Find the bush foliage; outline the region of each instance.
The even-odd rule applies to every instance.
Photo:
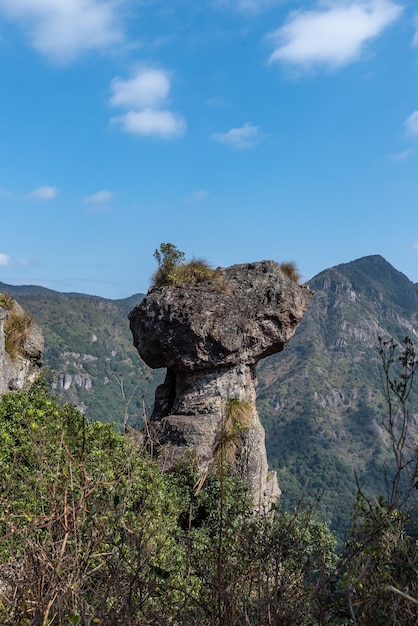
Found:
[[[335,538],[326,525],[316,519],[314,510],[274,511],[262,516],[252,513],[246,487],[232,475],[222,455],[203,484],[192,459],[164,475],[146,452],[134,447],[130,439],[103,423],[89,422],[72,405],[59,406],[42,381],[27,392],[8,393],[0,400],[0,623],[6,626],[117,625],[282,626],[395,625],[406,626],[418,623],[418,510],[414,497],[417,480],[416,453],[407,450],[408,392],[418,362],[411,343],[406,343],[399,358],[392,343],[382,343],[381,353],[391,408],[387,429],[396,437],[397,475],[388,480],[388,495],[373,503],[359,489],[352,515],[352,525],[342,549],[337,551]],[[244,404],[231,401],[229,409],[232,433],[238,424],[245,427],[247,412]],[[401,369],[393,374],[391,369],[399,364]]]

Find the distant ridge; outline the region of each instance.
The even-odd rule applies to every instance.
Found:
[[[95,296],[77,292],[62,292],[35,285],[23,285],[19,286],[6,284],[7,283],[0,282],[0,292],[6,292],[12,295],[32,295],[36,296],[40,295],[44,295],[73,298],[83,298],[107,300],[114,302],[123,306],[134,306],[143,299],[144,293],[138,293],[123,299],[110,299],[99,296]]]
[[[47,295],[57,295],[61,293],[44,287],[33,285],[25,285],[19,286],[11,285],[1,282],[0,283],[0,292],[6,292],[12,295],[39,295],[43,294]]]

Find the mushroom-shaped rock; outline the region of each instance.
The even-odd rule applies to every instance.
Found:
[[[144,361],[152,368],[168,367],[177,370],[193,370],[256,362],[262,358],[282,350],[293,334],[302,317],[312,295],[310,290],[297,284],[282,272],[279,264],[273,261],[264,261],[255,263],[236,265],[222,270],[224,279],[220,286],[207,282],[194,285],[174,286],[151,289],[146,297],[129,315],[135,345]]]
[[[262,261],[219,269],[222,280],[183,285],[151,287],[145,299],[128,315],[135,345],[144,361],[152,368],[167,367],[166,382],[157,389],[152,419],[158,434],[157,455],[165,455],[164,462],[167,467],[167,453],[173,460],[190,448],[194,449],[201,471],[208,469],[221,445],[226,430],[236,433],[232,463],[238,474],[246,480],[252,493],[255,508],[270,506],[280,493],[275,474],[268,472],[263,429],[260,423],[255,405],[256,363],[261,359],[282,350],[291,338],[300,322],[313,294],[307,287],[301,286],[286,275],[275,261]],[[231,415],[231,408],[235,407],[236,416]]]

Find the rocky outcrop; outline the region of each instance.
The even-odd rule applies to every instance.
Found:
[[[207,471],[217,456],[230,461],[238,474],[246,480],[253,496],[254,508],[269,507],[280,494],[275,473],[268,471],[263,429],[256,410],[256,364],[261,359],[284,349],[301,320],[312,295],[311,291],[291,280],[274,260],[222,268],[223,280],[216,283],[208,281],[192,285],[156,287],[150,289],[146,297],[129,315],[135,345],[144,361],[152,368],[167,368],[166,381],[157,389],[153,414],[151,419],[157,438],[156,453],[163,465],[168,466],[188,450],[194,450],[201,471]]]
[[[7,297],[7,307],[0,306],[0,395],[12,390],[25,389],[39,376],[41,365],[44,342],[41,330],[16,301]],[[7,335],[8,323],[12,322],[15,335],[12,355],[7,352],[8,345]],[[0,302],[4,303],[4,299],[0,298]]]

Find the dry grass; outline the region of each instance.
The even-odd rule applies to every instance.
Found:
[[[11,295],[7,293],[0,293],[0,307],[8,311],[12,310],[14,306],[14,301]]]
[[[7,318],[4,323],[5,341],[5,350],[13,360],[23,353],[24,344],[29,335],[30,330],[32,323],[32,318],[28,313],[15,311],[11,309]]]
[[[290,278],[293,281],[298,284],[300,283],[301,277],[300,273],[296,266],[293,262],[284,262],[280,263],[280,268],[284,274]]]
[[[247,427],[251,425],[253,420],[253,409],[250,403],[246,401],[242,401],[236,398],[228,398],[226,405],[226,425],[233,427],[238,424],[242,427]]]
[[[161,267],[154,275],[153,280],[154,285],[159,287],[164,286],[171,286],[195,285],[205,283],[209,283],[215,288],[221,291],[228,291],[228,284],[221,270],[211,268],[209,264],[203,259],[193,259],[187,263],[176,265],[169,272],[163,271]]]
[[[228,398],[226,402],[225,417],[223,428],[215,450],[214,458],[222,461],[220,462],[232,463],[236,457],[240,447],[241,438],[241,434],[243,430],[248,428],[253,423],[253,409],[250,403],[245,401],[241,401],[236,398]]]
[[[213,270],[204,259],[192,259],[190,262],[177,266],[174,271],[174,279],[177,284],[196,284],[213,280],[217,274],[217,270]]]

